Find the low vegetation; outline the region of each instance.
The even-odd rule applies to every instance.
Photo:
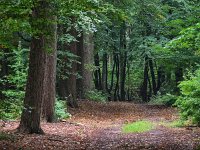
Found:
[[[137,133],[146,132],[151,130],[155,128],[155,126],[152,122],[148,121],[139,121],[129,124],[127,124],[122,127],[122,131],[125,133]]]

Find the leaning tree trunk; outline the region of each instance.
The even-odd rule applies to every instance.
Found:
[[[45,85],[46,74],[45,72],[47,64],[47,55],[46,51],[49,50],[49,45],[52,41],[50,40],[49,36],[47,36],[49,33],[49,24],[51,18],[50,16],[51,12],[50,5],[48,1],[44,0],[39,1],[35,0],[35,5],[32,9],[32,17],[31,24],[32,28],[39,32],[35,34],[33,38],[32,36],[30,51],[29,68],[24,103],[24,108],[21,117],[20,126],[19,124],[18,130],[19,132],[34,133],[43,133],[43,129],[42,131],[40,124],[42,105],[42,102],[44,98],[44,96],[45,88],[50,89],[54,89],[49,87],[45,87],[46,83]],[[49,20],[47,21],[42,21],[40,20]]]
[[[154,71],[153,61],[151,57],[149,60],[149,65],[151,76],[152,81],[153,93],[155,96],[157,94],[157,90],[156,79]]]

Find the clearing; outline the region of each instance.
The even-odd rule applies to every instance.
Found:
[[[173,122],[179,118],[176,108],[168,108],[164,106],[160,106],[140,104],[136,104],[125,102],[110,102],[105,104],[89,101],[79,101],[80,109],[71,109],[68,111],[72,114],[72,118],[62,122],[54,123],[42,123],[42,127],[46,134],[42,135],[31,134],[33,135],[16,134],[13,130],[18,126],[19,122],[12,121],[8,121],[4,124],[0,121],[0,131],[3,132],[9,133],[9,136],[5,136],[6,140],[2,140],[0,136],[0,149],[4,150],[78,150],[134,150],[193,150],[197,149],[200,144],[200,128],[194,127],[175,127],[177,128],[166,126],[172,122]],[[153,122],[157,127],[147,132],[139,133],[122,133],[122,125],[142,120]]]

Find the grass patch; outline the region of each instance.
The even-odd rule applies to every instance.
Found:
[[[184,122],[180,120],[174,120],[176,121],[168,122],[160,122],[159,125],[160,125],[171,128],[177,128],[186,126],[185,122]]]
[[[123,133],[140,133],[149,131],[155,128],[154,124],[152,122],[148,121],[139,121],[129,124],[124,125],[122,128]]]

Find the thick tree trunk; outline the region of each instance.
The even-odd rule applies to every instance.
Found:
[[[41,111],[42,103],[43,98],[44,100],[45,84],[45,72],[47,60],[46,57],[46,53],[44,48],[44,44],[45,38],[41,36],[36,39],[37,38],[33,38],[31,43],[30,56],[29,68],[28,77],[26,88],[26,92],[24,102],[24,108],[22,114],[20,123],[19,128],[18,128],[20,132],[35,133],[43,133],[43,132],[40,126]]]
[[[78,62],[74,61],[73,60],[72,65],[69,69],[70,75],[69,73],[69,77],[66,80],[66,85],[65,85],[66,87],[68,99],[67,100],[68,106],[75,108],[79,107],[78,106],[77,99],[76,84],[77,72],[77,63]],[[75,41],[71,42],[69,46],[69,50],[73,55],[77,55],[77,43],[78,42]],[[75,38],[77,38],[77,33],[75,29],[73,27],[71,30],[71,35]]]
[[[45,74],[45,87],[44,98],[42,108],[42,117],[48,122],[54,122],[56,118],[55,117],[55,113],[54,109],[56,96],[56,76],[57,52],[57,25],[56,23],[57,19],[54,15],[52,18],[53,22],[50,26],[49,24],[49,30],[52,30],[50,31],[49,32],[49,36],[48,40],[52,41],[49,44],[49,48],[51,49],[51,53],[47,53],[47,60]]]
[[[55,88],[53,87],[46,87],[46,76],[47,74],[45,73],[47,65],[47,51],[52,48],[49,44],[52,43],[51,38],[48,36],[49,32],[49,26],[51,21],[51,17],[49,16],[52,16],[49,2],[45,0],[40,0],[42,1],[34,1],[36,2],[34,7],[33,7],[31,24],[32,28],[39,32],[35,35],[32,38],[30,50],[29,68],[24,103],[24,108],[21,117],[20,126],[19,124],[18,130],[19,132],[34,133],[43,133],[42,128],[41,130],[40,122],[42,110],[42,103],[44,99],[44,94],[47,88],[49,92]],[[51,86],[55,85],[52,82]],[[42,20],[47,20],[44,22],[40,20]]]
[[[82,35],[82,38],[79,40],[83,40],[79,42],[79,50],[77,51],[81,51],[78,54],[81,60],[81,65],[77,68],[80,69],[79,72],[82,78],[78,80],[77,84],[79,93],[79,97],[81,98],[85,98],[85,95],[86,93],[94,88],[93,81],[93,71],[91,66],[93,65],[94,59],[93,61],[94,56],[93,55],[94,47],[94,43],[93,34],[91,33],[85,33],[85,31]]]

